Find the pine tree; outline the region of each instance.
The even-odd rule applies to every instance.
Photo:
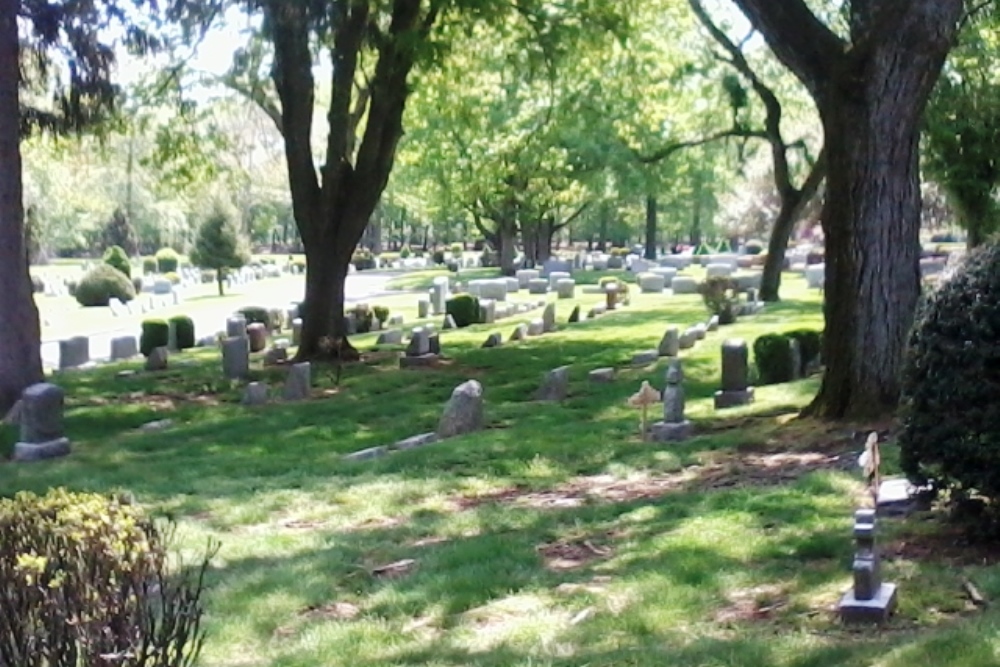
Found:
[[[222,206],[216,206],[215,210],[200,225],[191,258],[192,263],[204,269],[216,269],[219,295],[224,295],[223,281],[226,269],[238,269],[247,264],[250,258],[248,250],[238,231],[233,214]]]

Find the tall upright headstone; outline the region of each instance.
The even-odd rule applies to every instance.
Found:
[[[69,454],[71,449],[69,440],[65,437],[63,424],[64,392],[60,387],[46,382],[28,386],[22,393],[19,415],[20,437],[15,446],[13,457],[15,461],[30,461],[61,457]]]
[[[750,404],[754,398],[754,388],[749,386],[749,353],[747,343],[740,339],[729,339],[722,344],[722,389],[716,393],[714,399],[716,409],[723,409]]]
[[[226,334],[228,338],[241,337],[245,337],[247,334],[247,319],[242,315],[234,315],[227,319],[226,324]]]
[[[289,371],[283,391],[283,398],[287,401],[298,401],[307,399],[310,395],[312,386],[311,379],[311,366],[309,362],[305,362],[292,365],[289,369]]]
[[[447,277],[442,276],[434,279],[432,287],[430,291],[432,308],[434,316],[442,316],[446,311],[447,302],[450,296],[449,281]]]
[[[678,357],[680,349],[680,335],[678,327],[671,327],[666,330],[660,343],[658,352],[660,356],[669,357]]]
[[[842,598],[838,607],[842,621],[846,623],[881,623],[886,622],[895,609],[897,602],[897,585],[882,581],[879,554],[876,541],[876,511],[872,509],[862,509],[855,512],[854,535],[856,542],[856,550],[853,562],[853,587]]]
[[[223,374],[228,379],[245,379],[249,374],[249,339],[245,336],[241,336],[228,338],[222,342]]]

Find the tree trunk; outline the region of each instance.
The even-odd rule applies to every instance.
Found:
[[[919,123],[923,104],[919,104],[921,72],[914,72],[905,60],[868,64],[880,68],[870,87],[860,96],[855,90],[828,99],[821,106],[829,162],[828,189],[823,213],[826,265],[824,359],[827,369],[820,392],[806,413],[827,418],[865,418],[893,412],[898,402],[901,360],[920,292],[919,243],[921,201],[919,177]]]
[[[224,269],[221,268],[217,270],[217,282],[218,292],[220,297],[224,296]]]
[[[314,359],[350,361],[359,359],[359,353],[349,342],[345,317],[346,279],[349,272],[350,257],[357,242],[356,238],[354,243],[323,242],[306,244],[306,290],[302,308],[304,312],[300,345],[295,359],[302,360]],[[345,247],[351,248],[348,252],[343,251]]]
[[[20,4],[19,0],[0,0],[0,282],[4,286],[0,293],[0,409],[3,414],[15,403],[24,388],[43,379],[40,351],[40,326],[29,274],[25,243],[20,146],[19,69],[19,41],[17,19]]]
[[[497,236],[498,245],[497,249],[498,257],[498,262],[503,276],[513,276],[516,272],[515,262],[516,250],[516,225],[511,221],[504,221],[498,225]]]
[[[656,197],[652,195],[648,195],[646,199],[646,217],[645,240],[645,259],[655,261],[657,257],[656,245],[657,229],[657,201]]]
[[[607,247],[610,213],[608,204],[602,204],[600,212],[600,220],[598,246],[598,250],[601,252],[607,252]]]

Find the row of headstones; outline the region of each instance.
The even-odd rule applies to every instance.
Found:
[[[145,314],[161,308],[180,305],[183,301],[183,296],[180,291],[174,290],[164,295],[152,294],[138,297],[131,301],[123,302],[116,298],[110,299],[108,305],[114,317],[121,317],[126,315]]]
[[[479,431],[484,428],[484,401],[482,384],[474,380],[468,380],[454,389],[440,417],[435,431],[412,436],[388,446],[378,446],[351,453],[344,456],[344,460],[361,461],[384,457],[393,452],[413,449],[435,443],[445,439]]]
[[[312,387],[311,370],[311,364],[307,362],[289,365],[287,375],[281,393],[281,397],[284,401],[291,402],[306,400],[310,396]],[[253,406],[264,405],[271,401],[272,396],[269,386],[263,382],[251,382],[245,388],[242,400],[242,405]]]

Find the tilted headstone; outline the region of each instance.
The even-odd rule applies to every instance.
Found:
[[[403,331],[396,329],[398,330],[391,330],[381,333],[376,343],[378,345],[401,345],[403,342]]]
[[[245,390],[241,401],[243,405],[252,406],[257,406],[266,404],[269,400],[269,389],[266,383],[260,382],[253,382],[248,384]]]
[[[111,341],[110,357],[112,361],[125,360],[133,358],[139,354],[137,338],[133,336],[114,337]]]
[[[245,337],[247,334],[247,321],[245,317],[241,315],[236,315],[227,319],[226,324],[226,337],[230,338],[237,337]]]
[[[563,299],[571,299],[575,297],[575,288],[576,284],[575,280],[569,278],[565,278],[559,280],[556,284],[556,289],[558,294],[558,298]]]
[[[442,330],[449,330],[456,329],[457,325],[452,314],[446,314],[442,326]]]
[[[222,357],[224,378],[234,380],[245,379],[249,374],[249,339],[245,336],[226,338],[222,343]]]
[[[145,370],[149,372],[158,372],[167,370],[169,363],[169,348],[162,346],[152,349],[146,359],[145,366]]]
[[[90,362],[89,345],[89,337],[84,336],[80,336],[59,342],[59,369],[68,369],[80,367]]]
[[[515,342],[524,340],[528,335],[529,325],[524,323],[517,325],[513,331],[509,339],[510,342]]]
[[[876,541],[876,512],[870,508],[855,511],[854,535],[856,542],[856,551],[853,563],[853,587],[842,598],[838,607],[842,621],[846,623],[884,623],[894,611],[897,603],[897,588],[895,584],[883,582],[880,569],[880,557]]]
[[[543,335],[545,331],[545,327],[543,319],[536,319],[531,321],[528,325],[527,334],[529,336],[539,336]]]
[[[749,354],[748,347],[745,341],[737,339],[732,339],[724,342],[721,349],[722,361],[722,389],[715,394],[715,409],[723,409],[750,404],[754,398],[754,388],[749,386]]]
[[[536,400],[543,401],[560,401],[566,398],[568,393],[569,381],[569,366],[564,366],[548,372],[543,376],[543,380],[541,386],[536,394]]]
[[[502,337],[500,333],[491,333],[481,347],[485,349],[499,347],[502,345]]]
[[[698,341],[705,339],[707,331],[706,325],[702,323],[699,323],[690,328],[694,333]]]
[[[718,331],[720,324],[718,315],[712,315],[706,324],[706,330],[709,332],[714,332]]]
[[[571,324],[581,322],[581,310],[580,305],[576,305],[570,315],[567,322]]]
[[[665,332],[663,337],[660,342],[658,350],[660,356],[669,357],[675,357],[679,355],[680,347],[680,333],[677,327],[670,327]]]
[[[556,307],[554,303],[551,303],[546,306],[542,316],[544,331],[546,333],[550,333],[556,331]]]
[[[613,381],[615,377],[615,368],[600,368],[590,371],[588,374],[588,378],[591,382],[600,383],[608,383]]]
[[[667,442],[683,440],[691,436],[693,428],[689,420],[685,416],[685,396],[683,386],[683,371],[680,359],[672,359],[665,375],[666,386],[663,391],[663,421],[655,423],[650,427],[650,440],[657,442]]]
[[[429,299],[422,299],[418,301],[418,319],[424,319],[429,317],[431,308],[431,303]]]
[[[483,389],[480,383],[474,380],[470,380],[455,388],[445,407],[437,428],[437,434],[441,439],[482,430],[484,421],[484,410]]]
[[[46,382],[28,386],[22,393],[18,418],[20,429],[20,439],[15,445],[13,457],[15,461],[32,461],[59,457],[69,455],[71,448],[69,440],[65,437],[63,424],[64,392],[60,387]]]
[[[289,369],[283,391],[283,398],[287,401],[298,401],[308,399],[311,392],[311,364],[307,362],[292,365]]]

